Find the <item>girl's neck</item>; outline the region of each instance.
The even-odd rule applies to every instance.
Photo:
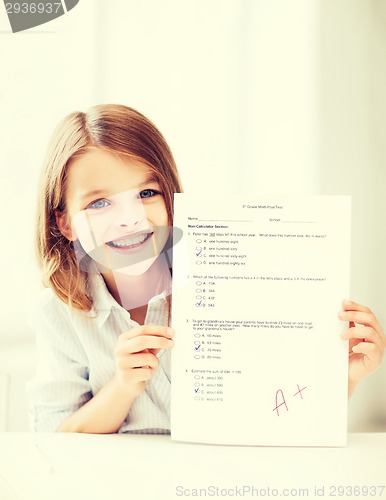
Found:
[[[123,307],[130,312],[133,319],[142,325],[146,316],[147,306],[150,299],[159,294],[165,291],[167,295],[171,293],[171,276],[169,267],[165,258],[161,254],[149,269],[143,274],[134,276],[125,273],[124,269],[117,271],[107,270],[101,270],[102,275],[110,292],[116,301]]]

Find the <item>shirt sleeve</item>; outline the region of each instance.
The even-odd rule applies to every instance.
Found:
[[[37,355],[37,374],[27,385],[27,393],[29,404],[29,413],[31,430],[38,432],[54,432],[75,411],[92,398],[87,360],[71,321],[69,308],[54,297],[51,291],[46,291],[45,297],[36,308],[30,318],[29,323],[36,333]]]

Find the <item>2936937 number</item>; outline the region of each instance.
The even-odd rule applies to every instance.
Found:
[[[345,485],[339,486],[329,486],[329,496],[338,497],[347,497],[351,496],[356,497],[365,497],[367,496],[378,497],[382,496],[385,489],[385,485],[377,486],[373,485],[369,486],[362,485],[364,486],[355,485],[357,486]]]
[[[60,9],[63,8],[61,2],[49,3],[32,3],[23,2],[19,3],[6,3],[5,5],[7,14],[50,14],[54,13],[57,14]]]

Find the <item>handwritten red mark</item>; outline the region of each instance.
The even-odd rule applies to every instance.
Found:
[[[300,394],[301,398],[302,399],[303,399],[302,392],[303,390],[307,388],[307,387],[302,388],[304,389],[300,389],[299,385],[297,383],[298,392],[293,395],[293,396],[297,396],[295,395]]]
[[[276,407],[272,410],[277,412],[277,416],[280,416],[279,409],[281,406],[285,405],[287,412],[289,411],[283,391],[280,389],[276,391],[276,398],[275,396]],[[292,397],[295,397],[296,395],[300,395],[301,399],[304,399],[302,393],[307,387],[300,388],[299,384],[296,384],[298,389],[298,392],[294,393]],[[279,401],[279,396],[279,394],[281,398]],[[279,403],[281,400],[280,404]]]
[[[288,409],[283,392],[280,388],[279,390],[276,391],[276,399],[275,397],[276,407],[272,410],[274,411],[276,410],[278,416],[280,416],[279,412],[279,408],[283,405],[285,405],[287,412],[288,410]],[[279,405],[278,402],[278,398],[279,392],[282,398],[282,401]]]

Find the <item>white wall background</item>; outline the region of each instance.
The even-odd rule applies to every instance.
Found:
[[[386,3],[382,0],[81,0],[79,5],[66,15],[50,23],[26,32],[12,35],[4,10],[0,8],[0,179],[2,245],[0,249],[2,272],[0,331],[0,393],[20,394],[11,398],[23,407],[23,383],[20,378],[20,352],[25,366],[25,377],[33,370],[33,356],[25,356],[25,349],[34,340],[26,325],[29,308],[39,288],[39,276],[35,266],[32,245],[37,176],[51,131],[63,116],[76,109],[84,110],[99,102],[119,102],[137,108],[155,122],[170,143],[180,169],[185,190],[194,192],[348,194],[353,195],[352,268],[351,297],[371,306],[385,325],[386,266],[382,257],[385,241],[386,133]],[[386,362],[377,373],[362,383],[350,404],[349,430],[386,430]],[[3,427],[18,430],[24,425],[13,406],[3,409]],[[13,366],[18,367],[14,379],[7,376]]]

